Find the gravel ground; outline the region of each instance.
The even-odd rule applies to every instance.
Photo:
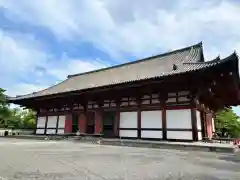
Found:
[[[206,180],[240,180],[240,155],[221,154],[208,152],[186,151],[159,149],[135,148],[127,147],[102,146],[91,144],[76,143],[68,141],[60,141],[56,142],[50,141],[22,140],[6,139],[0,138],[0,180],[31,180],[35,179],[40,180],[113,180],[191,180],[199,179]]]

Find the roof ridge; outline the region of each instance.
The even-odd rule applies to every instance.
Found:
[[[187,62],[182,64],[185,65],[192,65],[197,64],[195,65],[200,64],[207,64],[216,63],[220,63],[230,60],[232,60],[232,57],[236,56],[237,58],[237,54],[234,50],[234,52],[227,56],[221,59],[220,56],[220,55],[216,57],[216,58],[210,61],[202,62]]]
[[[150,60],[154,58],[157,58],[162,57],[176,53],[183,51],[185,51],[189,49],[195,48],[197,47],[202,48],[202,41],[198,43],[193,45],[182,48],[174,49],[176,50],[171,51],[156,55],[149,57],[144,58],[129,62],[120,64],[118,65],[108,67],[95,70],[86,72],[80,73],[69,75],[68,74],[67,78],[70,78],[81,75],[89,74],[101,71],[112,69],[128,65],[133,64],[134,64]]]
[[[185,65],[190,64],[188,65],[195,64],[207,64],[219,61],[221,60],[219,55],[218,57],[217,55],[217,57],[209,61],[199,62],[186,62],[182,64],[187,64]]]

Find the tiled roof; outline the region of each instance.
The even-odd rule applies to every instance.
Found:
[[[50,95],[67,92],[74,91],[82,90],[110,85],[118,84],[159,77],[182,73],[196,70],[212,66],[217,64],[222,61],[218,59],[208,62],[204,62],[203,57],[202,44],[200,43],[195,45],[163,54],[148,58],[108,68],[98,70],[75,75],[71,75],[64,81],[56,85],[35,93],[10,98],[9,100],[18,100],[23,99],[43,96]],[[177,66],[174,71],[173,66]]]

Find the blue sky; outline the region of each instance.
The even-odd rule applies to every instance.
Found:
[[[219,55],[222,57],[226,56],[234,51],[240,52],[240,3],[237,1],[221,1],[213,0],[209,1],[189,0],[153,0],[149,1],[145,0],[43,0],[0,0],[0,77],[1,87],[7,90],[8,95],[16,95],[28,93],[42,89],[57,83],[65,79],[67,75],[87,71],[134,60],[140,58],[157,54],[203,41],[204,51],[206,60],[210,60]],[[236,107],[235,112],[240,116],[240,108]]]

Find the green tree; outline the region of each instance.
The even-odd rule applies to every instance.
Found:
[[[226,133],[227,134],[231,137],[233,138],[240,137],[240,122],[239,117],[235,114],[231,108],[224,108],[224,109],[219,111],[215,113],[215,126],[216,132],[222,136]]]
[[[22,119],[21,114],[21,109],[19,108],[12,108],[14,109],[10,109],[11,113],[11,115],[7,118],[6,122],[7,120],[7,126],[10,128],[15,128],[13,129],[20,128],[21,128],[21,123]]]
[[[31,110],[26,110],[22,112],[22,127],[25,128],[31,129],[35,128],[36,124],[36,112],[35,112]]]
[[[7,99],[5,95],[4,96],[5,89],[4,91],[1,87],[0,89],[0,128],[6,127],[11,128],[15,128],[13,129],[20,128],[27,128],[31,129],[35,127],[36,122],[35,121],[36,117],[36,113],[34,111],[30,110],[23,110],[19,108],[10,108],[7,102]]]
[[[1,87],[0,90],[0,127],[4,127],[6,124],[6,119],[8,119],[11,115],[11,111],[10,111],[6,100],[6,96],[4,95],[5,89],[4,91]]]

